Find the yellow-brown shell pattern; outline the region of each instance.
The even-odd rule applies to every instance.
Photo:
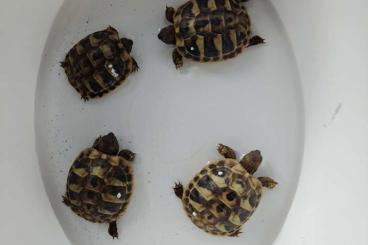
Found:
[[[176,37],[176,43],[177,49],[181,55],[196,61],[205,62],[224,60],[237,56],[242,50],[248,46],[251,38],[250,19],[246,9],[240,1],[232,0],[190,0],[176,10],[174,17],[174,25]]]
[[[262,185],[260,181],[248,173],[236,160],[230,159],[226,159],[211,163],[206,166],[196,175],[185,189],[182,200],[186,213],[193,223],[201,229],[211,234],[216,235],[234,236],[238,234],[241,227],[249,218],[253,213],[258,205],[262,195]]]
[[[112,90],[124,82],[130,73],[135,72],[138,68],[136,61],[131,57],[130,52],[120,39],[117,31],[112,27],[108,27],[107,29],[93,33],[81,40],[68,52],[62,65],[65,70],[67,76],[70,83],[81,95],[83,99],[87,100],[91,98],[100,97]]]
[[[133,185],[133,173],[129,162],[123,158],[118,156],[112,156],[104,154],[93,148],[88,148],[81,153],[74,162],[70,169],[67,181],[67,190],[63,201],[78,215],[89,221],[99,223],[109,223],[117,220],[120,214],[125,211],[129,202],[132,193]]]

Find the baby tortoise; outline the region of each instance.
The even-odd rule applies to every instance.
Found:
[[[133,44],[132,40],[125,38],[120,39],[117,30],[110,26],[106,29],[89,35],[77,43],[68,53],[65,59],[61,64],[65,71],[71,85],[80,93],[82,98],[86,101],[91,98],[100,97],[113,90],[118,86],[123,83],[130,73],[138,71],[138,64],[130,54]]]
[[[114,238],[118,238],[118,234],[116,221],[119,217],[126,209],[131,197],[133,185],[133,171],[130,163],[135,159],[135,154],[128,150],[124,149],[119,152],[119,145],[114,133],[109,134],[98,138],[94,143],[92,148],[88,148],[81,152],[72,165],[69,171],[66,188],[66,193],[62,201],[73,210],[79,216],[91,222],[98,223],[109,223],[108,233]]]
[[[239,235],[241,227],[250,217],[256,209],[262,196],[262,187],[273,189],[277,184],[274,180],[268,177],[253,177],[262,160],[261,152],[257,150],[250,152],[239,161],[236,160],[236,154],[230,147],[220,144],[217,150],[225,159],[212,162],[205,166],[190,182],[185,189],[179,182],[174,188],[175,193],[181,200],[187,215],[195,225],[206,232],[214,235],[229,236],[235,237]]]
[[[171,7],[167,7],[166,12],[166,19],[173,24],[162,29],[157,37],[165,43],[176,45],[176,49],[173,52],[172,57],[177,69],[183,66],[183,57],[189,58],[195,61],[206,62],[225,60],[236,56],[243,51],[244,48],[259,44],[264,43],[264,39],[258,36],[252,36],[250,27],[251,25],[250,19],[246,9],[243,4],[246,0],[189,0],[177,9]]]

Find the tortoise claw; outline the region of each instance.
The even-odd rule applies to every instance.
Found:
[[[183,186],[180,182],[176,182],[178,183],[175,183],[175,185],[173,189],[175,193],[178,198],[182,199],[183,194],[184,190]]]

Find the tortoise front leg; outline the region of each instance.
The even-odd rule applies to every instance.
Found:
[[[264,39],[261,37],[257,35],[255,36],[253,36],[250,40],[248,47],[253,46],[260,44],[261,44],[265,43],[265,39]]]
[[[177,183],[175,183],[175,185],[173,189],[176,195],[179,199],[182,199],[184,191],[184,189],[183,185],[179,182]]]
[[[174,18],[175,10],[173,7],[166,7],[166,14],[165,12],[166,18],[167,20],[172,23],[174,22]]]
[[[265,187],[271,189],[275,188],[278,184],[276,181],[269,177],[259,177],[258,180],[262,183],[263,187]]]
[[[128,161],[132,162],[133,160],[134,162],[135,157],[135,153],[134,153],[131,151],[127,149],[125,149],[121,150],[118,154],[121,158],[122,157]]]
[[[177,69],[181,68],[183,65],[183,58],[181,54],[179,53],[177,49],[175,49],[172,54],[173,61]]]
[[[225,158],[232,159],[236,159],[236,154],[234,150],[228,146],[221,144],[219,144],[217,148],[217,150],[221,156],[222,155]]]

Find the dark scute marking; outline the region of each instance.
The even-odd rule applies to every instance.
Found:
[[[215,217],[210,213],[208,214],[207,215],[207,220],[211,220]]]
[[[99,85],[99,83],[93,78],[95,77],[91,77],[89,81],[88,82],[91,88],[95,94],[99,93],[99,92],[104,89]]]
[[[70,172],[68,179],[68,183],[71,184],[77,185],[81,185],[84,179],[84,178],[81,177],[73,172]]]
[[[221,160],[218,162],[218,166],[222,167],[225,166],[225,161]]]
[[[223,52],[224,54],[232,52],[234,50],[234,46],[232,41],[230,37],[230,33],[228,32],[223,35],[222,36],[222,46]]]
[[[73,69],[75,70],[74,72],[79,74],[76,76],[88,76],[92,75],[95,68],[93,66],[87,57],[80,57],[80,58],[77,63]]]
[[[126,179],[127,177],[127,181],[131,182],[132,180],[132,175],[131,174],[127,174]]]
[[[249,218],[252,213],[246,210],[242,209],[240,209],[239,212],[239,216],[240,220],[244,222],[245,221]]]
[[[197,38],[198,37],[194,36],[189,40],[186,40],[185,43],[186,48],[189,53],[194,56],[199,57],[201,54],[201,52],[198,47],[196,43]]]
[[[88,52],[88,56],[90,60],[90,61],[93,65],[96,68],[101,65],[104,59],[105,59],[103,54],[101,50],[98,48],[93,48]]]
[[[93,200],[97,200],[98,198],[98,194],[96,192],[88,190],[85,190],[85,193],[87,194],[85,194],[88,199]]]
[[[243,42],[246,38],[246,33],[245,33],[241,31],[237,31],[237,44],[238,46],[242,45]]]
[[[104,169],[109,168],[111,166],[108,162],[107,160],[98,158],[98,159],[91,160],[93,161],[91,163],[92,167],[100,167]]]
[[[196,21],[195,24],[195,28],[197,31],[206,27],[210,22],[206,19],[200,19]]]
[[[250,195],[249,200],[249,204],[250,204],[252,208],[256,207],[257,203],[257,196],[255,192],[252,192]]]
[[[93,37],[100,40],[107,39],[109,38],[109,32],[104,30],[102,31],[98,31],[90,35],[93,35]]]
[[[216,208],[216,211],[219,213],[221,213],[225,211],[226,209],[226,205],[222,203],[219,203]]]
[[[197,182],[199,180],[199,176],[195,176],[194,181],[195,182]],[[192,187],[193,187],[193,186],[192,185]]]
[[[215,0],[216,5],[217,7],[224,6],[225,6],[225,0]]]
[[[216,164],[210,164],[209,167],[211,169],[215,169],[216,168]]]
[[[199,9],[203,10],[204,9],[208,9],[208,0],[196,0],[196,1],[198,5]]]
[[[106,177],[110,178],[114,178],[124,183],[127,182],[126,172],[121,168],[117,167],[112,167],[108,172],[106,175]]]
[[[215,182],[208,176],[205,176],[203,177],[199,180],[198,185],[203,188],[204,188],[213,192],[218,188]]]
[[[226,17],[226,23],[229,24],[233,22],[234,20],[233,16],[229,15],[227,16]]]
[[[130,185],[127,186],[127,191],[130,192],[132,191],[132,186]]]
[[[214,17],[210,19],[212,28],[216,30],[217,29],[223,25],[223,19],[219,17]]]
[[[73,192],[73,191],[69,189],[67,193],[68,198],[71,200],[79,200],[79,193]]]
[[[112,186],[108,186],[107,189],[106,193],[107,193],[114,196],[118,196],[119,192],[121,196],[121,199],[125,199],[127,195],[127,189],[124,187]]]
[[[187,196],[191,193],[189,192],[191,191],[187,190],[186,189],[185,196]]]
[[[190,198],[194,201],[198,203],[202,203],[203,199],[203,198],[200,194],[197,189],[193,189],[191,193],[190,194]]]
[[[234,201],[234,200],[237,196],[237,195],[234,191],[230,191],[230,192],[226,194],[226,198],[230,201]]]
[[[213,35],[206,35],[205,38],[205,57],[217,57],[219,56],[219,52],[216,48],[215,43],[214,45],[214,40],[215,36]]]
[[[200,174],[204,175],[207,174],[207,169],[202,169],[204,170],[201,170]]]
[[[188,24],[190,23],[186,22],[188,21],[182,20],[180,24],[180,32],[183,39],[186,39],[190,37],[190,32],[189,32],[190,30]]]
[[[78,169],[83,168],[88,169],[90,163],[90,159],[86,158],[80,158],[76,160],[73,165],[75,169],[76,168]]]
[[[188,2],[184,8],[182,10],[182,17],[193,17],[193,11],[192,13],[193,4],[192,2]]]
[[[224,223],[224,227],[228,232],[233,231],[238,228],[238,226],[234,224],[229,221],[225,221]]]
[[[103,179],[102,181],[99,177],[91,175],[89,179],[89,182],[92,187],[96,188],[101,185],[103,184]]]
[[[102,208],[112,213],[117,213],[121,210],[122,206],[121,204],[117,204],[108,202],[103,202],[101,205]]]

